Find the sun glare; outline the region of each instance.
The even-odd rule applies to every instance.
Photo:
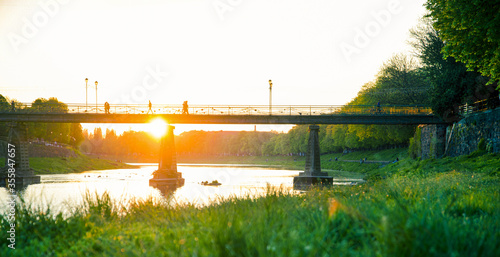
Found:
[[[166,134],[167,124],[163,119],[159,118],[152,120],[148,125],[148,131],[153,135],[158,138],[160,138]]]

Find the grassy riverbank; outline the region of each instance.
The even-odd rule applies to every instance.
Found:
[[[76,157],[30,157],[29,160],[31,168],[35,170],[35,174],[39,175],[42,174],[58,174],[75,173],[92,170],[118,169],[123,168],[136,168],[136,166],[128,165],[127,164],[110,160],[93,158],[79,153]],[[4,159],[0,157],[0,163],[4,163]]]
[[[119,168],[136,168],[136,166],[127,165],[127,164],[105,159],[100,159],[92,158],[84,155],[80,155],[76,157],[36,157],[30,158],[30,166],[35,170],[35,174],[57,174],[74,173],[92,170],[121,169]]]
[[[266,197],[254,198],[230,198],[208,207],[179,206],[156,200],[136,201],[126,203],[109,201],[109,197],[88,195],[86,202],[68,218],[53,214],[48,210],[38,210],[22,205],[17,205],[16,250],[9,249],[7,239],[0,240],[0,256],[44,256],[48,255],[77,256],[85,255],[102,256],[323,256],[500,256],[500,250],[500,177],[500,155],[477,153],[471,156],[420,161],[406,160],[385,166],[372,173],[373,179],[361,185],[338,187],[293,195],[272,188]],[[7,231],[8,224],[3,216],[1,223],[1,231]]]
[[[380,161],[393,161],[397,158],[401,159],[408,158],[408,150],[405,148],[397,148],[378,151],[359,151],[345,154],[339,153],[325,154],[321,156],[321,165],[323,170],[333,173],[338,173],[338,171],[361,173],[361,174],[373,171],[386,164],[376,162]],[[305,166],[305,156],[195,156],[179,156],[178,163],[200,163],[223,164],[249,164],[262,165],[277,166],[289,169],[303,170]],[[367,162],[360,163],[360,160],[367,158]],[[338,161],[334,161],[336,157]],[[377,163],[370,163],[374,161]]]

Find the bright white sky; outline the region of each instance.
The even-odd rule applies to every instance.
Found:
[[[65,103],[85,103],[85,77],[92,85],[98,80],[98,102],[141,104],[147,103],[180,104],[186,99],[191,104],[228,104],[267,105],[269,100],[269,79],[273,80],[273,105],[342,105],[351,100],[365,83],[373,80],[383,62],[395,53],[408,51],[408,32],[425,12],[424,0],[411,1],[385,0],[207,0],[58,0],[0,0],[0,94],[24,102],[31,102],[40,97],[56,97]],[[177,125],[176,134],[189,129],[253,130],[253,126],[201,126]],[[258,130],[287,130],[291,126],[257,126]],[[88,104],[95,104],[95,87],[88,89]],[[120,132],[132,125],[112,126]]]

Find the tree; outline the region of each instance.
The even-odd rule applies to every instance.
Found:
[[[4,96],[0,94],[0,112],[5,112],[9,111],[10,107],[10,105],[8,101]],[[7,123],[5,122],[0,122],[0,136],[6,136],[7,134],[8,129],[7,128]]]
[[[419,58],[422,64],[421,70],[430,83],[430,104],[434,112],[446,120],[450,121],[454,121],[458,118],[457,114],[458,106],[486,98],[494,91],[494,86],[486,87],[487,78],[481,76],[479,73],[467,70],[464,64],[456,61],[453,57],[444,57],[442,51],[445,45],[440,36],[440,32],[434,29],[432,20],[428,18],[424,18],[418,26],[410,31],[411,38],[410,43],[414,50],[414,54]]]
[[[428,0],[425,7],[430,11],[430,15],[435,22],[434,27],[439,33],[441,38],[445,42],[443,50],[445,57],[452,57],[460,62],[465,63],[467,68],[471,71],[476,69],[484,76],[491,78],[489,83],[500,82],[500,0]]]
[[[0,93],[0,112],[4,111],[8,111],[10,108],[10,104],[6,98],[2,95]]]
[[[380,100],[382,104],[401,105],[427,105],[429,102],[427,93],[429,86],[424,76],[419,69],[420,68],[416,60],[404,54],[397,54],[392,56],[389,60],[384,63],[379,73],[373,86],[368,88],[363,94],[367,95],[368,104],[375,104]]]
[[[73,146],[74,147],[78,147],[84,139],[84,135],[82,129],[82,127],[80,123],[72,123],[70,126],[70,137],[69,144]]]
[[[44,98],[39,98],[35,100],[32,104],[31,109],[31,111],[38,112],[47,112],[56,113],[60,112],[64,113],[68,112],[68,106],[64,103],[57,100],[59,99],[52,97],[48,99],[48,100]]]
[[[76,143],[72,139],[75,135],[71,133],[71,124],[67,123],[28,123],[28,136],[32,138],[40,138],[51,141],[68,144],[69,143]],[[68,107],[65,103],[58,101],[58,99],[53,97],[48,99],[43,98],[39,98],[34,101],[30,107],[29,111],[34,112],[40,112],[44,113],[48,112],[53,113],[64,113],[68,112]]]

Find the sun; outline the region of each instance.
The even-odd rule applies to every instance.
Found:
[[[157,118],[149,122],[148,127],[148,132],[155,136],[155,137],[160,138],[166,134],[167,124],[164,120],[160,118]]]

